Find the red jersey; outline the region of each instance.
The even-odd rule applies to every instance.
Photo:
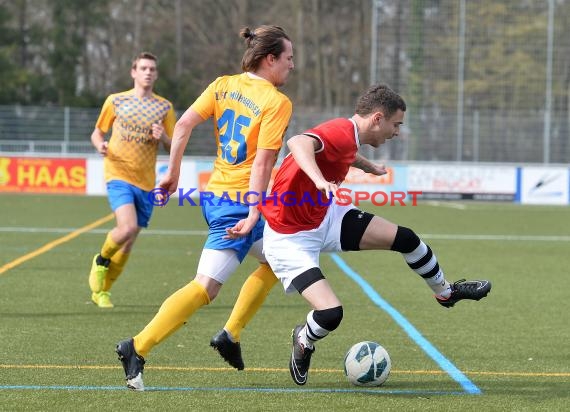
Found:
[[[317,228],[322,222],[331,203],[335,199],[328,199],[299,167],[290,153],[284,160],[275,177],[271,193],[260,204],[259,208],[271,228],[275,231],[280,233],[289,234]],[[355,158],[360,145],[356,124],[350,119],[338,118],[323,123],[303,133],[321,140],[322,146],[315,154],[316,163],[327,181],[334,182],[339,185],[343,182]]]

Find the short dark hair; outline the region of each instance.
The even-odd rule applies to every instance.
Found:
[[[386,117],[389,118],[399,110],[406,111],[406,105],[403,99],[386,84],[378,84],[370,87],[360,96],[356,104],[355,113],[364,116],[370,114],[379,109],[381,109]]]
[[[158,58],[153,54],[149,52],[141,52],[133,59],[132,64],[132,69],[136,69],[139,60],[144,59],[152,60],[156,62],[158,65]]]
[[[244,38],[247,47],[242,59],[242,71],[256,71],[259,67],[261,60],[268,55],[273,55],[277,57],[285,50],[285,45],[283,40],[285,39],[290,41],[289,37],[281,27],[272,25],[263,25],[252,31],[247,26],[240,31],[240,37]]]

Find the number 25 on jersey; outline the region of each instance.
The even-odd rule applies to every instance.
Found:
[[[221,157],[229,163],[232,164],[239,164],[246,160],[247,154],[247,146],[246,139],[244,135],[243,129],[249,126],[251,122],[250,118],[240,114],[236,119],[234,110],[230,109],[226,109],[222,115],[217,121],[217,125],[219,132],[219,138],[221,150]]]

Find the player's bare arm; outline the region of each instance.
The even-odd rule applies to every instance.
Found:
[[[91,140],[93,145],[98,152],[103,156],[106,156],[108,147],[108,143],[105,139],[105,133],[99,129],[95,128],[91,136]]]
[[[181,163],[183,155],[193,129],[205,120],[195,111],[190,107],[175,124],[170,153],[168,170],[159,184],[160,187],[168,191],[169,194],[173,194],[177,189],[180,172]]]
[[[385,165],[376,164],[372,162],[363,156],[358,153],[357,152],[355,161],[352,164],[353,167],[360,169],[366,173],[368,173],[380,176],[386,174],[387,172]]]
[[[256,224],[259,218],[260,213],[256,206],[262,199],[262,193],[267,190],[277,155],[277,151],[268,149],[257,149],[256,155],[252,167],[249,189],[250,194],[247,200],[250,205],[248,217],[239,221],[236,225],[231,228],[226,229],[227,237],[234,239],[248,234]]]

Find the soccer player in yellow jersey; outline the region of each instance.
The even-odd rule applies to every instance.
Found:
[[[134,86],[131,90],[109,95],[105,101],[91,138],[92,143],[99,153],[104,156],[104,170],[109,202],[116,218],[116,226],[108,233],[101,250],[93,259],[89,280],[93,302],[101,308],[113,308],[109,290],[122,272],[134,243],[141,229],[148,226],[153,206],[147,194],[155,187],[155,168],[159,142],[169,152],[176,118],[172,104],[167,100],[153,93],[153,86],[157,78],[157,58],[152,54],[143,52],[134,59],[131,70]],[[111,138],[105,141],[105,135],[112,128]]]
[[[219,78],[213,81],[176,123],[168,171],[159,186],[171,194],[177,189],[183,153],[193,129],[208,118],[213,117],[218,150],[213,172],[206,189],[215,195],[211,202],[203,202],[202,209],[209,226],[209,233],[193,280],[166,299],[151,322],[133,338],[119,342],[116,349],[125,371],[127,386],[135,390],[144,390],[142,375],[145,359],[152,348],[180,328],[194,312],[214,299],[225,282],[248,253],[259,260],[260,265],[244,286],[262,301],[277,280],[262,254],[263,221],[255,205],[267,189],[271,175],[292,111],[292,105],[289,99],[276,88],[284,84],[294,66],[292,43],[282,28],[275,26],[262,26],[253,31],[248,28],[243,29],[240,34],[245,40],[247,47],[242,60],[243,73]],[[211,343],[228,362],[227,350],[239,352],[234,367],[243,369],[238,335],[232,335],[233,327],[229,326],[218,341]],[[245,307],[240,315],[247,319],[258,309],[254,306]],[[228,239],[228,229],[248,235],[235,239]],[[234,329],[239,332],[241,325]]]

